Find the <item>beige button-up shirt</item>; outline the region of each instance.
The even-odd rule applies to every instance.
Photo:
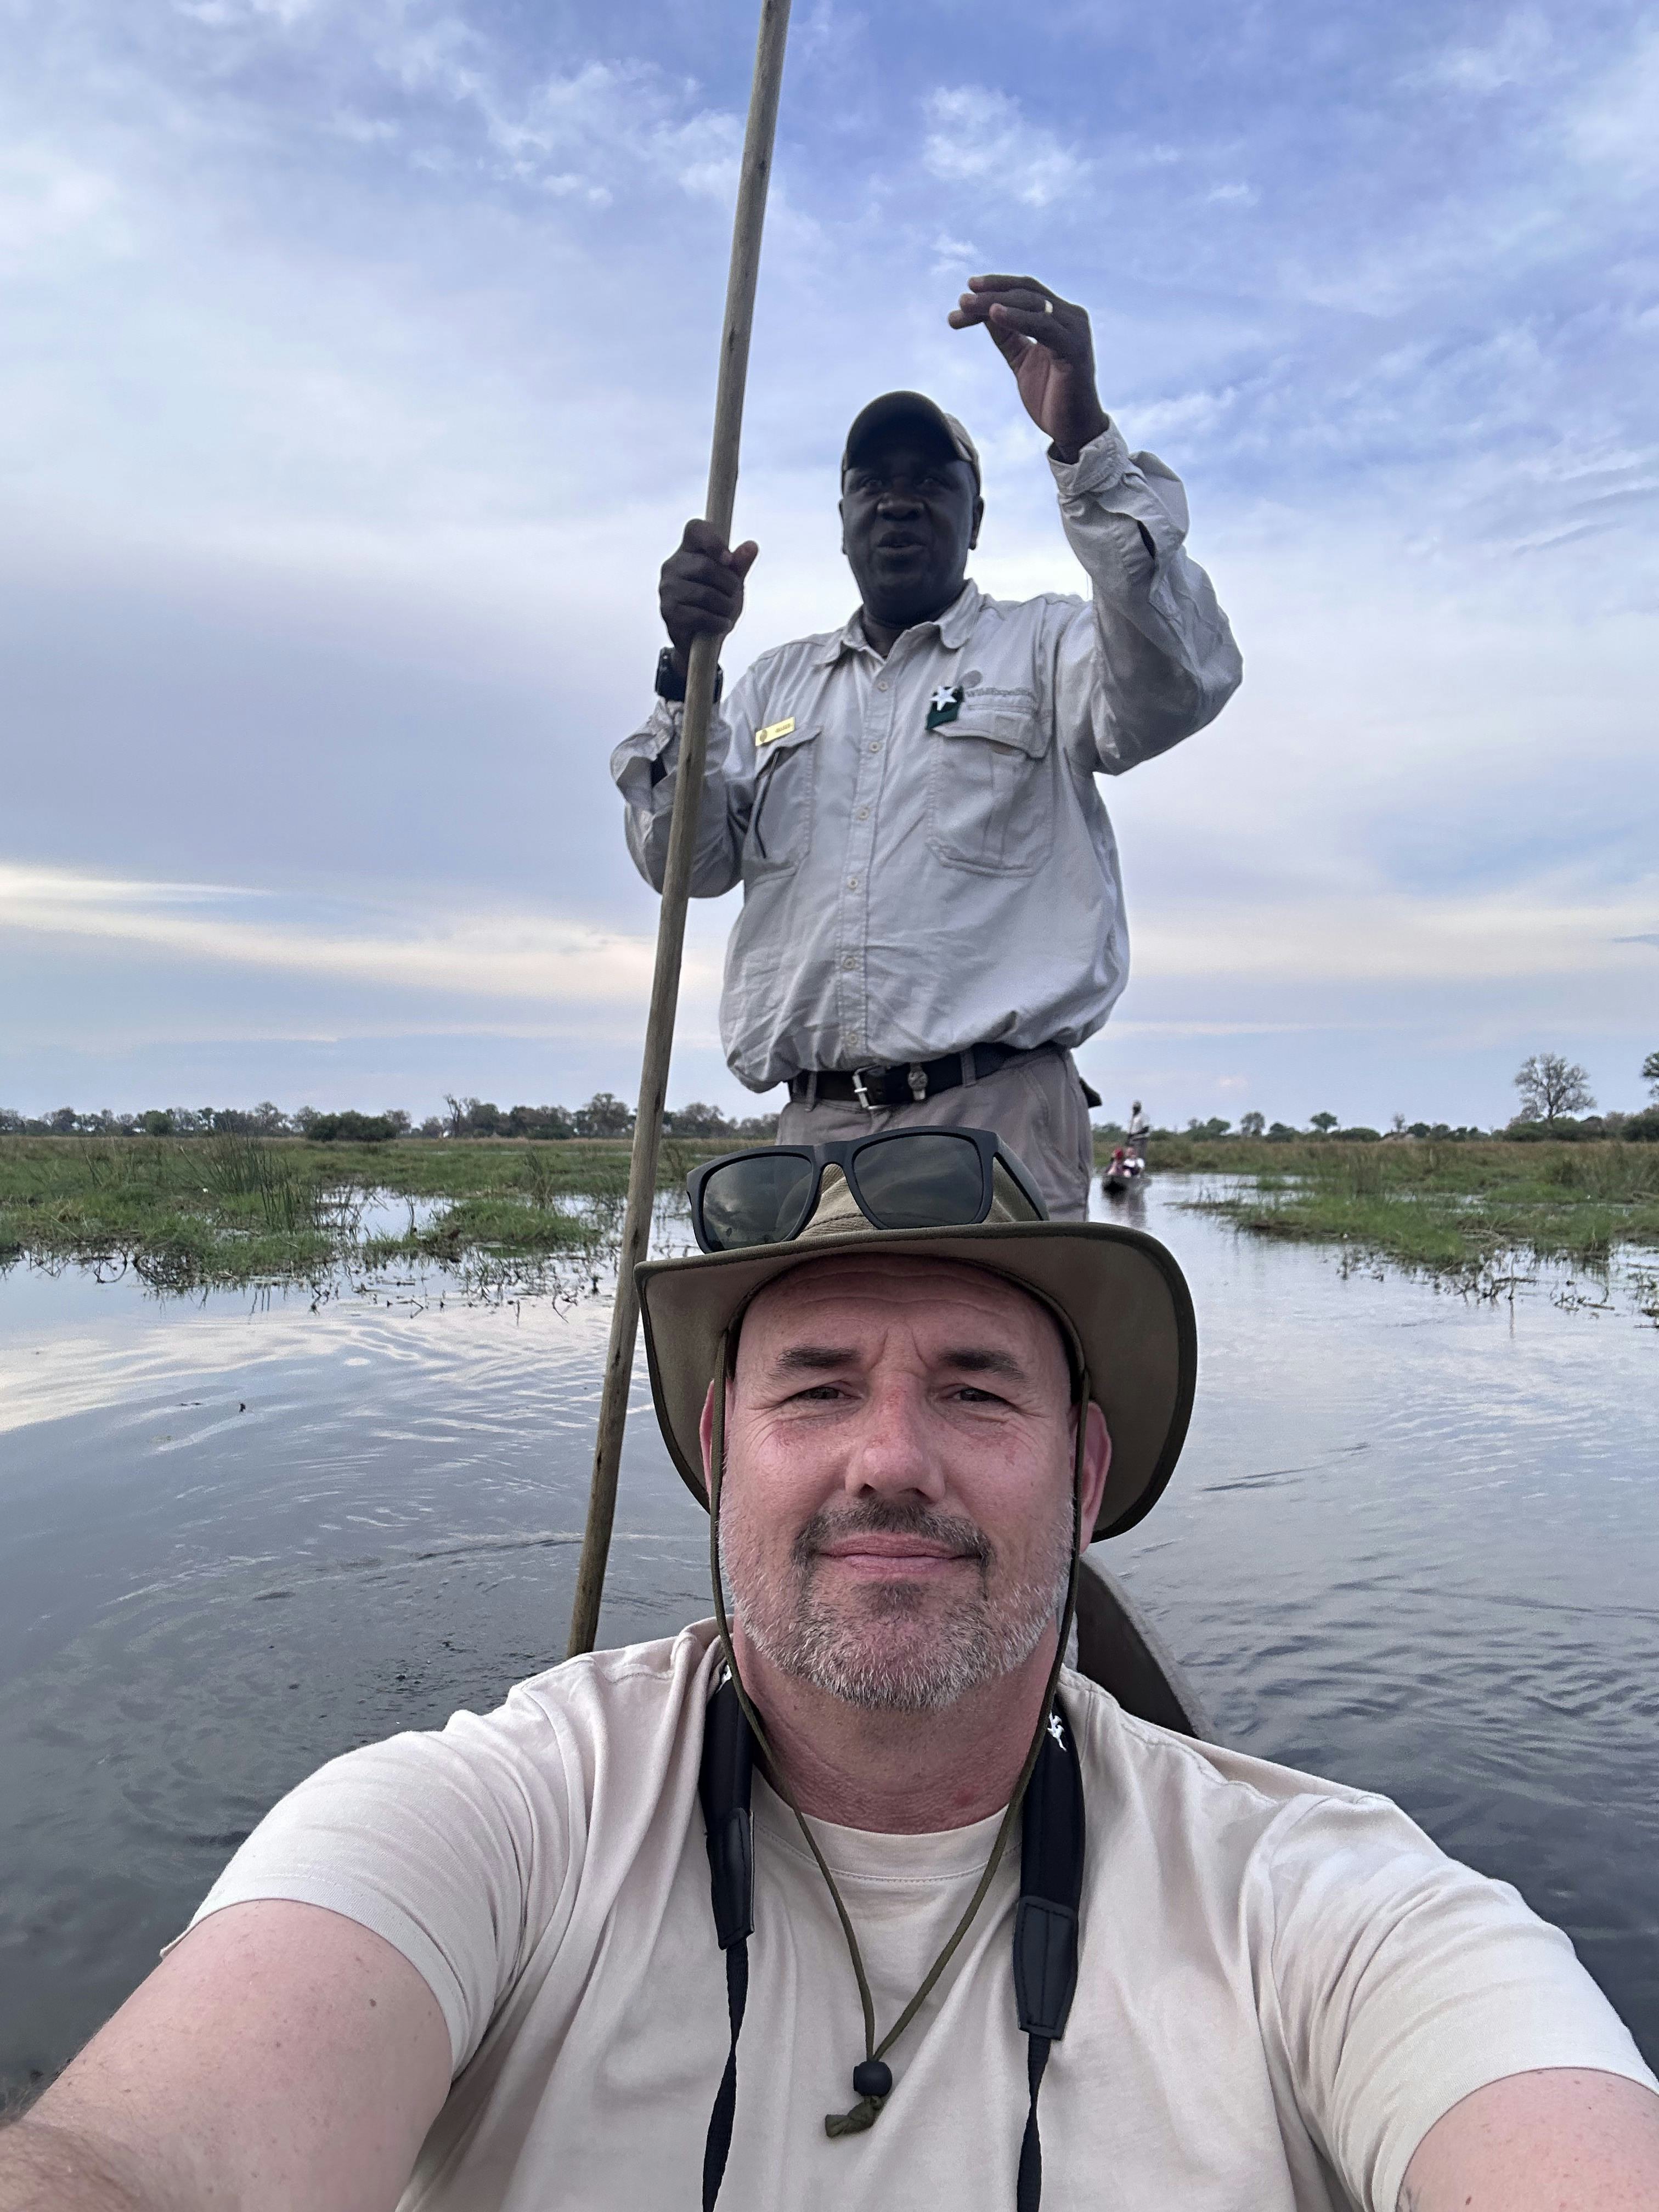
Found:
[[[1184,552],[1188,508],[1180,480],[1152,454],[1132,454],[1113,427],[1068,465],[1053,462],[1065,532],[1092,586],[1092,600],[1053,592],[1020,603],[990,599],[970,580],[945,613],[902,634],[884,660],[866,641],[859,614],[840,629],[765,652],[732,688],[712,726],[692,884],[694,896],[719,896],[742,881],[744,902],[727,947],[721,1037],[734,1074],[757,1092],[806,1069],[848,1069],[931,1059],[979,1042],[1074,1047],[1102,1026],[1127,981],[1128,945],[1115,843],[1096,780],[1163,752],[1213,719],[1242,678],[1241,658],[1206,575]],[[626,803],[628,846],[643,877],[661,888],[683,710],[659,702],[644,725],[615,750],[611,768]]]

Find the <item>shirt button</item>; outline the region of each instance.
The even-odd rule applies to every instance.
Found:
[[[856,818],[860,821],[867,820],[870,811],[867,805],[860,808],[857,811]]]
[[[849,890],[856,890],[860,881],[855,875],[848,878],[848,886]]]
[[[876,687],[879,691],[885,692],[889,688],[888,680],[884,678],[878,680]]]
[[[845,957],[842,963],[843,971],[851,972],[856,969],[856,960],[853,956]]]
[[[881,749],[881,740],[871,741],[868,748],[871,753],[878,753]]]

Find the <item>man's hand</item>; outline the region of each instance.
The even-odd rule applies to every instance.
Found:
[[[692,641],[698,634],[726,635],[740,617],[744,602],[744,581],[757,556],[759,546],[751,540],[729,550],[707,522],[695,519],[687,523],[680,545],[661,568],[659,588],[659,608],[672,645],[677,669],[684,675]]]
[[[975,276],[947,321],[958,330],[982,324],[1013,371],[1023,402],[1034,422],[1048,435],[1059,461],[1070,462],[1109,424],[1097,392],[1091,327],[1085,309],[1065,301],[1033,277],[1003,275]]]

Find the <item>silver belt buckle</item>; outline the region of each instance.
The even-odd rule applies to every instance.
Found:
[[[880,1103],[871,1098],[866,1087],[865,1078],[866,1073],[873,1071],[860,1068],[853,1071],[851,1079],[855,1099],[867,1111],[872,1113],[882,1110]]]

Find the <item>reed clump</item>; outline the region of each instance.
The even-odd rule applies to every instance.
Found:
[[[627,1140],[313,1143],[300,1139],[226,1133],[206,1137],[0,1136],[0,1265],[81,1263],[113,1273],[130,1271],[167,1292],[247,1281],[317,1281],[340,1270],[411,1261],[455,1267],[492,1255],[511,1265],[576,1254],[603,1261],[618,1237],[630,1158]],[[664,1146],[659,1188],[672,1193],[696,1159],[723,1146],[678,1139]],[[407,1224],[389,1231],[375,1225],[380,1200],[409,1200]]]
[[[1224,1146],[1237,1182],[1206,1190],[1190,1203],[1233,1220],[1252,1234],[1336,1243],[1429,1270],[1477,1270],[1506,1254],[1602,1270],[1621,1248],[1659,1249],[1659,1154],[1652,1146],[1617,1141],[1528,1144],[1392,1140],[1375,1144],[1324,1139],[1296,1145]],[[1154,1155],[1154,1166],[1175,1164],[1166,1155]]]

